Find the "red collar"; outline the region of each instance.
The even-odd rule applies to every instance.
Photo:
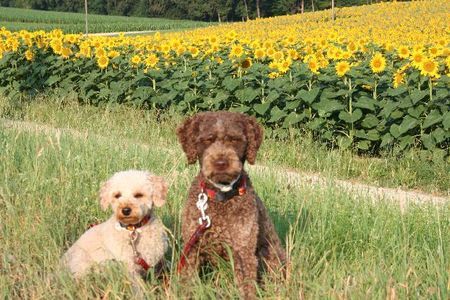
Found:
[[[209,199],[213,199],[220,202],[228,200],[237,195],[241,196],[245,194],[247,190],[247,179],[246,175],[242,175],[240,179],[234,184],[232,190],[231,190],[227,192],[218,191],[213,189],[211,189],[206,186],[206,183],[203,179],[200,183],[200,187],[202,191],[206,193]]]
[[[145,225],[150,221],[151,217],[150,213],[149,215],[146,215],[139,223],[133,224],[123,224],[119,222],[119,223],[121,227],[126,229],[130,231],[133,231]]]

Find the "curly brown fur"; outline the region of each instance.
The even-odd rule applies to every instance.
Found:
[[[187,257],[187,264],[182,272],[182,276],[190,276],[197,272],[200,265],[208,262],[214,265],[214,257],[218,255],[227,259],[229,248],[233,257],[235,277],[243,298],[254,298],[256,292],[255,283],[259,277],[258,270],[264,269],[281,270],[285,264],[285,252],[264,205],[255,192],[248,178],[246,194],[234,196],[226,201],[220,202],[209,198],[207,213],[211,217],[212,225],[206,232]],[[253,164],[262,141],[264,131],[255,119],[244,114],[227,112],[209,112],[195,115],[184,122],[177,130],[178,138],[188,158],[189,163],[194,163],[198,160],[201,167],[200,173],[193,182],[182,215],[182,241],[187,242],[198,225],[199,212],[196,206],[197,197],[201,191],[200,182],[205,182],[209,189],[219,190],[214,184],[227,185],[240,176],[248,177],[243,168],[245,161]]]

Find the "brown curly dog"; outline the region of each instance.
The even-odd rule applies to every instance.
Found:
[[[204,192],[208,197],[205,213],[210,219],[211,225],[193,246],[192,250],[186,256],[186,265],[181,271],[181,277],[193,276],[205,262],[214,265],[217,256],[227,259],[232,255],[236,282],[243,298],[250,299],[256,296],[256,283],[262,269],[277,271],[284,270],[286,255],[265,207],[255,192],[247,174],[243,169],[245,161],[254,164],[263,136],[263,129],[254,118],[243,114],[223,111],[200,113],[186,120],[177,130],[177,135],[190,164],[195,164],[198,159],[201,168],[200,172],[193,182],[182,215],[182,236],[184,243],[187,243],[199,225],[200,211],[196,205],[200,193]]]

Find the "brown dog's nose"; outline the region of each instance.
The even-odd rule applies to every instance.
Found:
[[[228,166],[229,165],[227,160],[223,159],[219,159],[215,161],[214,162],[215,169],[216,168],[220,170],[223,170],[227,168]]]
[[[132,210],[131,208],[127,207],[123,208],[122,211],[123,215],[127,216],[130,215],[130,214]]]

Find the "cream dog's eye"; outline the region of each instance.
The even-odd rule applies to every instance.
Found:
[[[136,198],[142,198],[143,196],[143,194],[141,193],[135,193],[134,196]]]
[[[114,197],[117,199],[121,197],[121,193],[118,193],[114,194]]]

